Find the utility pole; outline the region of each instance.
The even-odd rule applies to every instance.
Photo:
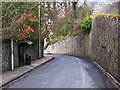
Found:
[[[39,16],[38,14],[39,18],[39,58],[41,58],[41,42],[40,38],[41,40],[40,35],[40,16],[41,18],[40,13],[40,1],[38,7],[39,14],[38,12]]]

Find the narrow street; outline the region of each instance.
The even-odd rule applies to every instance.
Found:
[[[109,82],[103,75],[93,64],[86,60],[77,58],[77,57],[61,55],[50,55],[56,58],[39,67],[33,71],[28,74],[28,75],[21,79],[10,85],[9,88],[109,88],[114,87]]]

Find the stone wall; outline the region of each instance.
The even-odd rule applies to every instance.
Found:
[[[98,16],[95,20],[92,27],[91,35],[91,39],[90,43],[91,41],[90,47],[91,45],[91,55],[92,59],[93,59],[103,67],[111,74],[120,81],[120,75],[118,70],[120,69],[118,66],[119,66],[119,62],[118,57],[119,57],[118,52],[118,47],[119,47],[118,43],[119,39],[120,39],[118,35],[119,29],[119,23],[118,18],[114,17],[103,17]]]
[[[9,40],[5,40],[3,41],[2,42],[2,70],[3,72],[11,69],[11,41]],[[31,54],[31,60],[39,59],[38,58],[38,52],[39,48],[38,50],[39,47],[37,43],[33,43],[33,45],[29,47],[30,46],[24,46],[24,60],[26,60],[25,57],[26,54]],[[16,42],[14,42],[14,62],[15,68],[19,66],[19,62],[18,51],[18,46]]]
[[[111,74],[119,81],[120,81],[120,58],[119,60],[120,56],[119,52],[120,50],[120,46],[118,41],[120,40],[120,35],[118,35],[119,29],[119,21],[118,17],[106,16],[97,16],[97,17],[93,19],[92,29],[90,33],[90,35],[86,35],[80,34],[77,36],[73,37],[69,37],[64,40],[62,40],[53,44],[49,46],[48,47],[45,51],[45,53],[58,54],[62,54],[78,56],[85,57],[89,58],[96,61],[98,63],[104,68]]]
[[[49,46],[48,47],[46,51],[45,49],[45,53],[60,54],[64,54],[73,55],[73,53],[77,56],[81,55],[84,56],[84,43],[83,45],[84,41],[84,38],[82,34],[81,35],[73,37],[69,37],[65,39],[67,40],[62,40],[53,44]],[[78,48],[79,46],[79,50]],[[82,44],[79,44],[80,43]]]

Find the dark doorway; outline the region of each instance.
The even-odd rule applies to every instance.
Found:
[[[18,47],[19,59],[19,67],[23,66],[25,62],[24,57],[24,46],[28,45],[27,46],[33,45],[31,44],[34,42],[28,41],[23,41],[19,43],[18,42]]]
[[[18,48],[19,52],[18,50],[19,54],[19,67],[20,67],[24,65],[24,49],[23,45],[18,45]]]

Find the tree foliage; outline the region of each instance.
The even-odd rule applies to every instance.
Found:
[[[12,38],[17,41],[22,40],[29,39],[33,39],[33,40],[39,37],[39,35],[41,39],[47,38],[48,39],[47,41],[49,41],[49,39],[51,39],[51,35],[55,35],[55,38],[52,38],[52,40],[54,40],[56,41],[61,38],[65,37],[69,35],[75,36],[80,30],[81,29],[80,25],[82,20],[86,15],[85,8],[83,7],[77,7],[77,2],[42,2],[40,3],[41,9],[40,25],[40,29],[39,31],[38,14],[38,7],[39,3],[27,2],[6,2],[2,3],[2,23],[3,37],[8,38]],[[82,17],[82,18],[79,17],[83,16]]]
[[[3,38],[8,39],[8,38],[12,38],[17,41],[22,40],[29,38],[31,38],[32,33],[35,31],[37,32],[37,30],[36,30],[38,26],[37,23],[38,25],[38,12],[35,11],[38,10],[38,6],[37,8],[38,3],[34,3],[26,2],[27,3],[19,2],[4,2],[6,3],[2,3],[2,24]]]

